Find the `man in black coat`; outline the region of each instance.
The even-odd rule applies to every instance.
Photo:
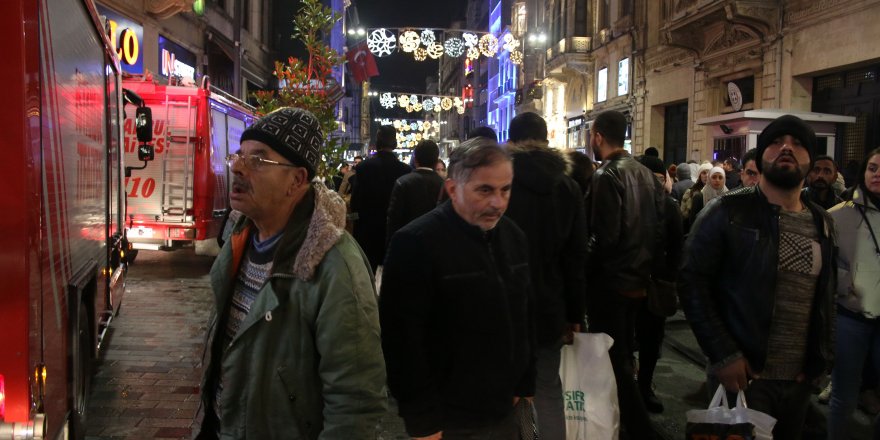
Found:
[[[507,214],[525,233],[529,241],[531,275],[534,286],[537,341],[537,375],[535,402],[542,440],[565,440],[565,426],[562,385],[559,375],[560,356],[563,342],[571,343],[572,332],[579,331],[585,316],[585,303],[586,289],[584,271],[586,260],[586,226],[583,200],[579,186],[567,173],[570,166],[567,156],[559,150],[549,147],[546,122],[538,115],[530,111],[516,116],[510,123],[508,149],[513,156],[514,172],[513,187]]]
[[[476,138],[463,143],[453,151],[445,184],[450,200],[402,228],[392,238],[385,263],[379,306],[383,348],[387,366],[389,389],[397,400],[409,436],[425,439],[486,439],[515,440],[520,438],[513,406],[534,394],[534,322],[530,307],[531,290],[527,240],[522,231],[504,214],[511,191],[513,172],[509,156],[493,140]]]
[[[439,147],[433,140],[423,140],[416,145],[413,153],[415,170],[399,178],[392,191],[388,210],[387,229],[386,237],[389,242],[395,232],[413,220],[435,208],[444,181],[436,172],[434,166],[439,160]]]
[[[589,332],[606,333],[615,340],[609,353],[617,384],[621,426],[631,439],[656,439],[641,395],[633,378],[633,337],[637,314],[646,297],[654,265],[654,255],[662,242],[665,190],[650,170],[638,162],[623,148],[627,123],[625,116],[617,111],[607,111],[598,115],[592,124],[591,145],[597,157],[605,161],[593,176],[590,209],[591,282],[587,303]]]
[[[354,181],[351,199],[351,209],[355,217],[353,235],[367,256],[374,274],[384,258],[386,241],[386,220],[392,190],[397,179],[411,171],[410,167],[399,160],[393,151],[397,147],[396,132],[392,126],[382,126],[377,130],[375,155],[356,166],[356,180]]]

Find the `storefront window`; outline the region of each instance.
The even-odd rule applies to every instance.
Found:
[[[625,58],[620,60],[618,64],[618,96],[622,96],[628,94],[629,72],[629,58]]]
[[[597,86],[597,102],[602,102],[606,101],[607,97],[608,73],[608,68],[603,68],[598,71]]]

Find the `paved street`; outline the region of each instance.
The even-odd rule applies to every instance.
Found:
[[[211,310],[211,302],[207,275],[213,258],[195,256],[190,249],[173,252],[141,252],[128,274],[127,290],[120,315],[114,320],[107,346],[98,362],[90,408],[88,439],[184,439],[190,437],[192,419],[197,409],[204,337]],[[675,316],[667,325],[667,342],[655,376],[656,392],[666,406],[665,413],[651,417],[665,439],[684,439],[685,411],[705,405],[707,398],[703,383],[704,373],[696,361],[701,356],[689,329],[681,316]],[[377,430],[381,440],[407,439],[393,403]],[[868,417],[859,411],[857,415],[858,426],[854,438],[869,439]],[[819,413],[809,419],[815,425],[827,414],[827,406],[817,405]]]

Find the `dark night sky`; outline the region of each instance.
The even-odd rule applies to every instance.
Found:
[[[352,0],[352,4],[357,7],[361,25],[366,28],[387,27],[425,27],[448,28],[453,20],[464,20],[466,0]],[[405,92],[425,93],[425,78],[430,75],[437,76],[438,61],[429,60],[418,62],[413,59],[411,54],[395,53],[388,56],[376,59],[381,76],[375,77],[371,80],[374,89]]]

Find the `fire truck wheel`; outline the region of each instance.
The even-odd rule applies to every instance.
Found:
[[[75,332],[72,336],[74,349],[72,366],[73,370],[72,391],[71,396],[73,401],[70,424],[71,432],[70,439],[83,440],[86,434],[87,420],[87,413],[92,375],[92,367],[94,352],[88,308],[84,304],[80,304]]]

